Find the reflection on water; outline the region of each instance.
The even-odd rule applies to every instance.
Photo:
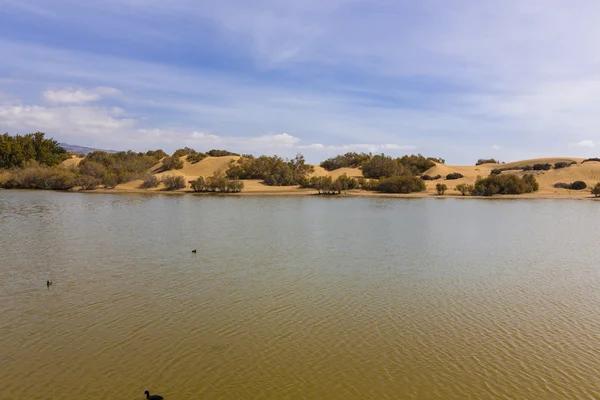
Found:
[[[600,210],[595,202],[282,198],[219,198],[184,196],[122,196],[20,191],[1,191],[0,196],[0,354],[2,399],[66,399],[95,398],[142,399],[144,389],[162,394],[167,399],[470,399],[555,399],[600,397],[600,285],[598,239]],[[49,289],[44,285],[48,278],[55,282]]]

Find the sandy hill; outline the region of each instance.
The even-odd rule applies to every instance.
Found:
[[[78,166],[79,164],[83,159],[82,157],[79,157],[75,155],[74,155],[70,158],[66,160],[61,163],[61,166],[68,167]]]
[[[487,177],[493,169],[519,167],[529,165],[549,163],[553,165],[557,162],[568,161],[574,161],[578,163],[566,168],[543,171],[503,171],[502,174],[515,174],[521,176],[527,173],[533,174],[540,185],[538,195],[581,195],[589,192],[553,188],[557,182],[571,183],[578,180],[584,181],[589,186],[593,186],[600,181],[600,162],[588,162],[581,164],[584,158],[540,158],[501,164],[484,164],[476,166],[456,166],[437,164],[424,173],[431,176],[439,175],[443,178],[433,181],[426,181],[427,193],[436,193],[436,183],[445,183],[448,187],[448,194],[456,194],[455,186],[462,183],[473,184],[478,176]],[[445,176],[454,172],[462,173],[463,178],[448,181]]]
[[[310,177],[317,176],[330,176],[334,179],[338,179],[337,178],[345,173],[348,177],[357,178],[363,177],[362,170],[355,168],[342,168],[331,171],[328,171],[318,165],[314,165],[314,172],[309,175]]]
[[[185,163],[183,169],[167,171],[155,174],[160,177],[166,175],[181,175],[185,176],[187,180],[198,178],[200,176],[206,177],[211,176],[216,172],[222,171],[224,173],[229,167],[229,162],[241,158],[238,156],[207,157],[197,163],[191,163],[187,161],[186,162],[187,156],[183,156],[179,158]],[[153,171],[160,170],[161,163],[159,162],[150,170]]]

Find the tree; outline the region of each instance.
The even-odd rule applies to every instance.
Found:
[[[456,173],[451,173],[446,176],[446,179],[449,180],[454,180],[458,179],[463,178],[463,175],[460,173],[454,172]]]
[[[176,190],[184,188],[187,186],[186,183],[184,176],[177,175],[177,176],[172,175],[170,176],[163,176],[162,181],[165,186],[166,190]]]
[[[494,164],[500,164],[500,162],[495,159],[491,158],[489,159],[480,159],[476,162],[476,166],[489,163]]]
[[[379,191],[389,193],[408,193],[424,191],[426,188],[424,181],[418,177],[407,175],[397,176],[381,179],[378,184],[376,190]]]
[[[439,195],[443,195],[447,189],[447,185],[441,183],[437,183],[439,184],[436,184],[436,190],[438,194]]]
[[[587,188],[587,184],[585,182],[581,181],[574,181],[574,182],[570,184],[570,189],[575,190],[582,190]]]
[[[201,192],[206,190],[207,188],[207,184],[205,178],[201,176],[194,180],[193,180],[189,182],[191,187],[194,191],[195,192]]]
[[[363,153],[349,152],[342,155],[327,159],[319,164],[321,167],[329,171],[331,171],[342,168],[357,168],[361,167],[364,163],[370,160],[372,156],[371,154]]]
[[[376,179],[401,175],[403,171],[403,167],[399,162],[388,156],[382,154],[373,156],[370,160],[364,163],[362,167],[363,174],[365,178],[374,178]]]
[[[184,165],[183,161],[178,158],[180,157],[165,157],[162,162],[161,171],[167,171],[171,170],[182,169]]]
[[[456,186],[456,190],[460,192],[462,196],[464,196],[468,193],[471,193],[474,189],[474,187],[475,186],[464,183]]]
[[[157,187],[160,183],[160,181],[156,175],[151,174],[147,174],[144,178],[142,183],[139,187],[147,189],[149,188],[153,188]]]
[[[592,188],[591,193],[595,195],[595,197],[600,197],[600,183],[598,183]]]

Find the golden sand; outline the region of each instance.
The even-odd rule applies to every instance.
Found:
[[[555,188],[554,184],[560,182],[570,183],[579,180],[586,182],[589,188],[600,182],[600,162],[588,162],[581,164],[584,158],[540,158],[536,159],[518,161],[502,164],[484,164],[476,166],[455,166],[436,163],[436,165],[424,173],[431,176],[442,175],[440,179],[433,181],[426,181],[426,191],[421,193],[390,195],[394,197],[461,197],[460,193],[454,188],[460,183],[474,184],[478,176],[487,177],[494,168],[508,168],[541,163],[548,163],[552,164],[562,161],[574,161],[578,163],[569,167],[544,171],[504,171],[503,174],[511,174],[522,175],[529,172],[535,176],[540,186],[539,191],[534,193],[515,196],[500,196],[504,198],[568,198],[575,199],[594,198],[589,189],[579,191]],[[188,182],[201,176],[207,177],[219,172],[225,172],[232,160],[238,160],[239,156],[208,157],[195,164],[186,161],[187,156],[183,156],[184,165],[182,169],[156,173],[160,168],[159,162],[148,171],[160,178],[167,175],[182,175]],[[261,180],[244,180],[244,188],[242,192],[235,195],[313,195],[315,190],[286,186],[282,187],[264,185]],[[330,176],[334,179],[344,174],[354,178],[359,178],[363,176],[361,170],[357,168],[343,168],[332,171],[327,171],[319,166],[314,166],[314,172],[309,176]],[[113,189],[106,190],[100,189],[95,191],[110,192],[165,192],[162,183],[158,188],[146,189],[140,189],[141,179],[119,185]],[[391,196],[383,194],[356,190],[345,193],[352,196]],[[436,189],[436,183],[442,183],[447,185],[448,189],[444,196],[437,196]],[[446,175],[456,172],[462,174],[463,178],[452,180],[446,180]],[[77,165],[82,159],[74,157],[65,161],[63,165]],[[192,191],[189,187],[174,192],[176,193],[187,193]]]

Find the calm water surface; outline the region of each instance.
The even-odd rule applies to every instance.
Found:
[[[86,398],[143,399],[143,390],[160,393],[168,400],[187,399],[600,399],[600,203],[583,201],[542,201],[418,200],[350,198],[124,196],[0,190],[0,399],[77,399]],[[48,290],[45,283],[48,278],[55,282]]]

